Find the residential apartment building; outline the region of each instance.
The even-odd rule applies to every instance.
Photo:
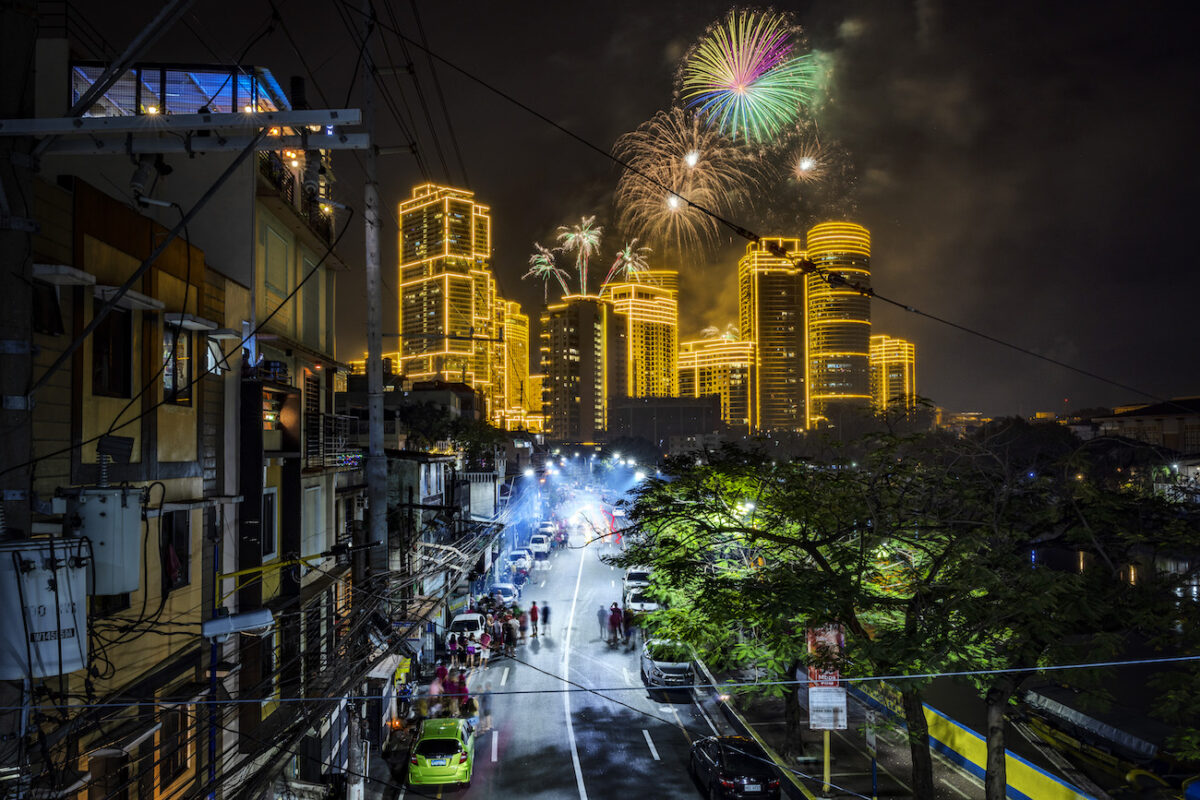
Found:
[[[634,281],[607,284],[601,294],[624,321],[626,346],[625,384],[620,394],[629,397],[676,397],[679,391],[675,360],[678,347],[678,329],[677,272],[670,270],[656,270]]]
[[[628,379],[625,372],[626,358],[626,321],[614,312],[611,303],[601,297],[590,295],[568,295],[545,309],[541,318],[541,372],[543,376],[543,411],[547,433],[557,441],[582,443],[599,441],[607,426],[607,403],[610,396],[623,393]]]
[[[153,64],[135,65],[84,114],[114,118],[163,115],[163,131],[119,137],[63,138],[47,148],[31,200],[42,232],[32,239],[37,378],[77,340],[83,344],[48,377],[33,414],[36,468],[30,490],[36,523],[20,547],[43,548],[83,536],[106,548],[94,508],[118,504],[123,548],[78,607],[92,640],[75,624],[76,657],[38,675],[37,681],[88,699],[93,706],[62,726],[47,726],[43,747],[17,754],[35,791],[70,797],[169,797],[217,793],[232,785],[263,793],[286,781],[293,792],[322,792],[347,765],[353,712],[345,697],[386,690],[370,673],[399,660],[386,629],[382,648],[366,637],[369,595],[354,596],[348,547],[365,511],[359,453],[346,439],[346,421],[333,414],[334,374],[341,369],[333,342],[336,273],[346,266],[333,250],[336,226],[329,199],[334,175],[330,152],[289,150],[293,128],[267,128],[261,146],[245,152],[221,150],[214,132],[193,141],[216,147],[201,158],[189,158],[167,127],[171,117],[208,112],[223,120],[244,113],[252,134],[258,113],[290,111],[289,99],[265,69]],[[66,41],[48,39],[39,61],[38,116],[58,117],[98,79],[102,65],[69,59]],[[270,624],[237,635],[201,637],[201,623],[265,611]],[[180,235],[159,252],[183,210],[195,207],[223,173],[223,182]],[[254,703],[213,704],[225,697],[252,698]],[[314,697],[302,711],[294,697]],[[151,202],[131,203],[126,190]]]
[[[756,343],[749,426],[753,431],[805,429],[805,394],[806,288],[803,273],[794,261],[805,258],[803,241],[793,238],[774,238],[749,244],[738,264],[738,320],[740,340]],[[789,257],[785,258],[774,255],[765,246],[767,240],[782,247]]]
[[[915,346],[912,342],[882,334],[870,336],[869,368],[870,372],[870,388],[875,408],[880,411],[898,407],[911,412],[916,406],[916,363]]]
[[[755,342],[741,341],[722,337],[681,342],[678,357],[678,380],[681,397],[699,397],[715,395],[720,398],[721,419],[731,430],[742,433],[751,433],[752,390],[755,382]]]

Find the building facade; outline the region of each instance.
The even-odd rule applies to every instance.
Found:
[[[529,376],[529,317],[521,311],[521,305],[514,301],[499,301],[498,306],[503,308],[503,324],[499,349],[500,363],[497,374],[501,377],[500,394],[503,398],[502,412],[495,417],[498,426],[507,429],[523,429],[527,427],[527,417],[530,410],[527,394],[527,384]]]
[[[870,288],[870,234],[863,226],[847,222],[828,222],[816,225],[807,234],[807,257],[820,272],[840,278],[844,283],[832,286],[821,274],[811,273],[806,276],[807,313],[806,400],[808,428],[827,422],[831,405],[868,408],[872,400],[869,373],[870,298],[844,284]]]
[[[898,406],[907,411],[914,410],[916,401],[916,367],[915,344],[905,340],[880,334],[870,336],[870,354],[869,358],[871,394],[875,408],[881,412]]]
[[[657,269],[644,280],[608,284],[601,295],[610,301],[615,312],[624,320],[626,342],[626,383],[620,394],[630,397],[674,397],[679,393],[676,363],[678,337],[677,272]]]
[[[793,261],[773,255],[760,243],[750,243],[738,264],[738,322],[741,341],[756,344],[749,417],[751,430],[799,430],[805,428],[805,284],[803,274]],[[773,238],[791,256],[797,259],[804,258],[804,247],[799,239]]]
[[[584,443],[599,441],[607,427],[607,403],[611,392],[623,389],[626,384],[625,365],[625,320],[614,313],[608,300],[592,295],[567,295],[561,302],[549,305],[541,315],[541,372],[543,376],[543,411],[547,433],[557,441]]]
[[[491,236],[489,207],[476,203],[472,192],[433,184],[421,184],[413,189],[411,198],[399,204],[400,342],[398,358],[402,375],[415,380],[442,380],[466,383],[481,391],[493,405],[497,402],[497,387],[501,380],[497,372],[498,315],[495,282],[491,270]]]
[[[751,432],[752,389],[755,378],[755,342],[716,337],[680,343],[677,372],[681,397],[698,397],[716,395],[720,397],[721,419],[731,430],[743,433]]]

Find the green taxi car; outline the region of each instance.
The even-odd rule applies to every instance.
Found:
[[[411,751],[407,782],[411,786],[455,784],[470,785],[474,763],[475,738],[473,729],[466,720],[455,718],[426,719],[421,724]]]

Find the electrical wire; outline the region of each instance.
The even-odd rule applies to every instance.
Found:
[[[772,248],[765,238],[708,208],[683,196],[677,191],[567,127],[557,122],[506,92],[420,43],[406,36],[397,28],[377,21],[378,25],[423,51],[429,56],[487,90],[519,108],[616,164],[624,170],[634,174],[695,210],[709,217],[741,238]],[[905,311],[1092,379],[1126,391],[1187,410],[1167,398],[1065,362],[929,312],[922,311],[911,304],[880,294],[871,288],[852,283],[838,275],[829,273],[810,261],[794,258],[780,248],[771,252],[793,263],[806,274],[814,274],[834,286],[841,286]],[[344,0],[340,1],[350,12],[356,11]]]
[[[446,125],[463,180],[463,185],[469,189],[471,184],[456,133],[450,116],[448,107],[435,64],[433,59],[429,54],[427,37],[421,20],[418,3],[414,0],[410,0],[410,5],[426,55],[429,70],[433,80]],[[395,20],[390,3],[385,3],[389,11]],[[394,26],[399,28],[398,24]]]

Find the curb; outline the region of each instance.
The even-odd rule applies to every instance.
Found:
[[[760,745],[775,764],[777,769],[795,790],[786,793],[793,796],[797,793],[808,800],[819,800],[816,796],[800,782],[797,776],[776,751],[768,745],[744,717],[737,711],[731,700],[721,699],[718,695],[717,702],[731,724],[736,728],[743,731]],[[707,667],[700,659],[696,658],[695,663],[706,679],[711,688],[710,691],[716,693],[717,681]]]

